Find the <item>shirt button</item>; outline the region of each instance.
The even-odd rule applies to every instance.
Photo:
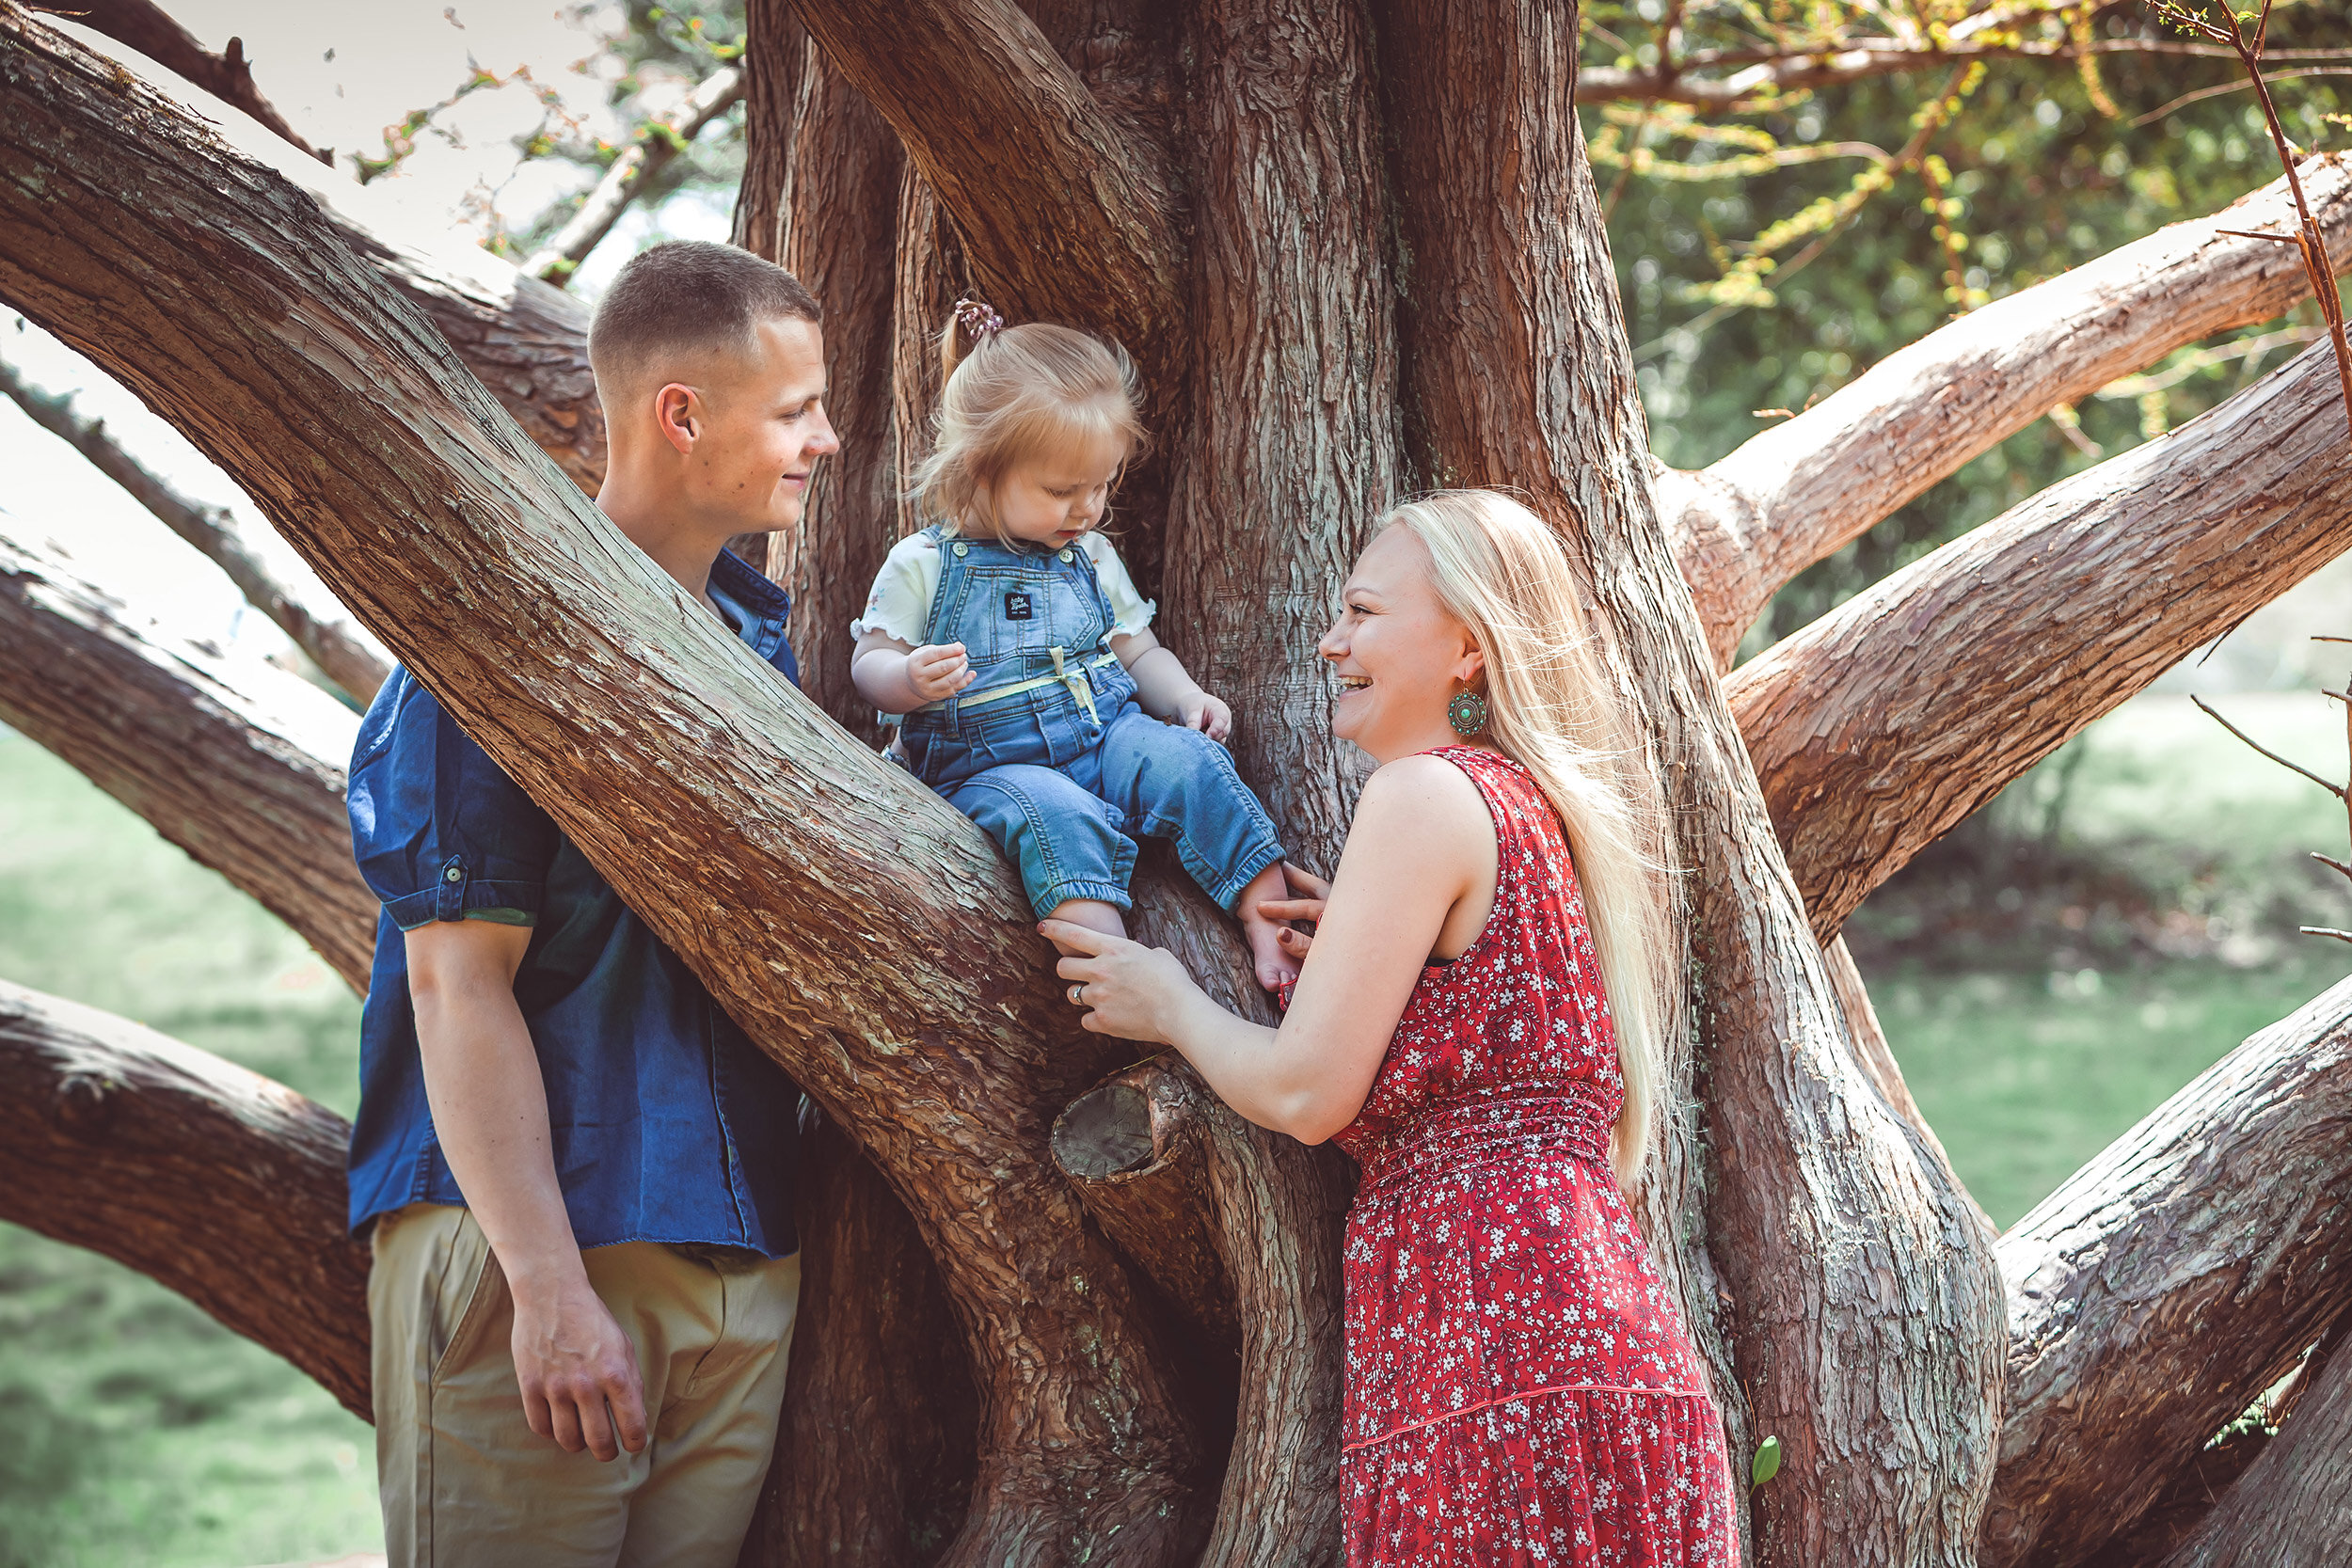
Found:
[[[460,866],[451,865],[444,870],[444,880],[451,883],[462,881],[464,874]]]
[[[1058,552],[1058,560],[1067,564],[1073,560],[1073,552],[1067,547]]]
[[[969,546],[966,543],[959,542],[953,547],[953,553],[960,558],[968,556]]]

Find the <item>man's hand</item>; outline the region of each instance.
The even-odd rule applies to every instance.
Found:
[[[1184,727],[1203,732],[1212,740],[1223,743],[1231,734],[1233,720],[1230,707],[1224,701],[1202,690],[1196,686],[1177,699],[1177,721]]]
[[[977,676],[971,668],[964,644],[960,642],[943,645],[922,645],[908,655],[904,672],[909,686],[926,703],[946,700],[968,687]]]
[[[568,1452],[591,1451],[599,1461],[613,1461],[624,1449],[633,1454],[644,1449],[647,1435],[641,1374],[632,1345],[580,1271],[575,1268],[571,1277],[554,1285],[510,1286],[516,1297],[512,1352],[528,1424],[533,1432],[551,1438]]]

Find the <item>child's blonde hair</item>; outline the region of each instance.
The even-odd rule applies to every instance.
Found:
[[[932,450],[917,467],[908,495],[925,515],[955,529],[968,517],[992,536],[1002,532],[993,508],[978,504],[980,496],[1013,466],[1063,445],[1109,439],[1122,444],[1122,465],[1145,446],[1135,365],[1121,347],[1069,327],[1042,323],[1002,327],[989,309],[970,300],[959,302],[942,336],[943,388],[934,423]]]
[[[1467,627],[1485,657],[1488,734],[1504,753],[1524,765],[1561,818],[1581,890],[1613,1022],[1626,1100],[1613,1142],[1613,1163],[1623,1185],[1633,1188],[1647,1154],[1663,1062],[1662,1040],[1671,986],[1664,804],[1588,626],[1581,593],[1558,540],[1530,509],[1491,490],[1442,491],[1392,508],[1382,522],[1409,530],[1429,549],[1439,601]]]

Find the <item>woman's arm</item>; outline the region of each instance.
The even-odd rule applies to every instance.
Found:
[[[1248,1022],[1211,1003],[1171,955],[1054,921],[1041,927],[1052,940],[1077,953],[1057,966],[1064,978],[1083,984],[1089,1030],[1173,1045],[1222,1098],[1248,1119],[1311,1143],[1323,1142],[1353,1120],[1370,1091],[1411,992],[1432,953],[1468,945],[1492,904],[1497,851],[1492,820],[1474,784],[1441,757],[1415,756],[1391,764],[1375,774],[1363,793],[1320,925],[1285,1018],[1278,1030]]]

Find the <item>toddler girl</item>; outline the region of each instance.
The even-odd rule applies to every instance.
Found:
[[[1232,725],[1228,705],[1203,691],[1149,629],[1155,607],[1140,598],[1114,547],[1099,530],[1111,486],[1142,440],[1133,367],[1122,352],[1079,331],[1043,324],[1004,328],[992,310],[965,300],[944,333],[945,381],[933,451],[917,472],[914,496],[934,522],[890,550],[853,631],[853,684],[881,711],[904,716],[899,743],[908,768],[984,829],[1017,867],[1035,912],[1122,937],[1137,835],[1170,838],[1187,873],[1244,925],[1261,986],[1278,990],[1298,973],[1256,905],[1286,897],[1276,830],[1219,744]]]

